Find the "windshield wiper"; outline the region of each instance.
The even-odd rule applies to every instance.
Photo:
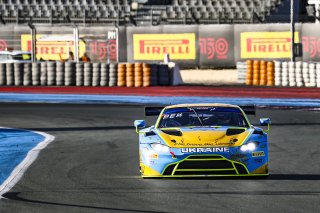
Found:
[[[198,119],[202,127],[204,126],[201,120],[201,119],[197,113],[193,108],[188,108],[190,109],[194,112]]]

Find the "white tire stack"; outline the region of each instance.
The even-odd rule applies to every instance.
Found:
[[[295,63],[293,62],[288,62],[288,66],[289,80],[289,86],[291,87],[295,87],[296,85],[295,70]]]
[[[65,68],[64,66],[64,62],[58,61],[56,63],[56,85],[59,86],[63,86],[64,84],[64,72]]]
[[[109,80],[109,73],[108,64],[106,63],[101,63],[100,78],[100,86],[108,86]]]
[[[109,86],[113,86],[112,87],[117,85],[117,64],[113,63],[110,63],[109,66]]]
[[[23,66],[23,85],[26,86],[30,86],[31,84],[31,63],[25,63]]]
[[[84,76],[84,64],[82,63],[77,63],[76,66],[76,86],[83,86]]]
[[[14,85],[17,86],[21,86],[23,82],[23,64],[21,63],[14,63]]]
[[[246,62],[237,62],[237,66],[238,78],[238,83],[244,84],[246,81],[246,66],[247,68]]]
[[[6,84],[6,64],[2,63],[0,63],[0,85],[2,86]]]
[[[295,75],[296,85],[297,87],[301,87],[305,84],[303,82],[302,71],[302,62],[300,61],[296,62],[295,63]]]
[[[46,62],[41,62],[40,67],[40,74],[41,72],[40,76],[40,80],[41,86],[46,86],[47,84],[47,67]]]
[[[91,86],[92,80],[92,64],[89,62],[85,63],[84,64],[84,86]]]
[[[279,61],[274,61],[275,69],[275,86],[281,86],[281,78],[282,80],[281,75],[281,62]]]
[[[40,84],[40,63],[32,63],[32,85],[35,86],[39,86]]]
[[[12,86],[14,83],[14,68],[12,63],[7,63],[6,66],[6,82],[7,86]]]
[[[282,79],[281,83],[282,81],[281,85],[284,86],[288,86],[289,84],[289,80],[288,76],[289,78],[288,66],[288,62],[282,62],[282,68],[281,79]]]
[[[75,77],[74,79],[75,73],[75,63],[73,62],[65,62],[64,79],[64,85],[67,86],[73,86],[75,82],[74,81]]]
[[[311,87],[315,87],[316,85],[316,64],[314,63],[310,63],[309,66],[309,75],[310,81],[309,86]]]
[[[47,64],[47,85],[50,86],[54,86],[56,83],[56,63],[54,62],[48,61]]]
[[[92,73],[92,86],[96,87],[100,85],[100,63],[93,63],[92,66],[93,66]]]
[[[316,66],[316,79],[317,87],[320,88],[320,63],[317,63]]]
[[[310,85],[309,70],[309,66],[308,62],[303,62],[302,65],[302,73],[303,81],[307,87]]]

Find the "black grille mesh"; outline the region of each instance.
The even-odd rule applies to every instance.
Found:
[[[231,175],[244,174],[248,174],[246,167],[241,164],[236,162],[232,163],[231,161],[225,159],[221,156],[217,155],[208,156],[202,155],[204,156],[190,156],[185,160],[177,164],[173,164],[168,166],[163,173],[163,175],[220,175]],[[176,171],[174,170],[177,165]],[[225,170],[219,170],[221,169],[227,169]]]

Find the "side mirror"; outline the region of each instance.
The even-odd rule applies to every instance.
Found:
[[[260,125],[263,126],[268,126],[268,129],[263,132],[269,132],[270,130],[271,121],[270,118],[260,118]]]
[[[146,124],[144,120],[135,120],[134,123],[135,129],[136,127],[136,132],[139,133],[138,130],[138,129],[143,128],[147,125]]]
[[[144,120],[135,120],[134,122],[134,126],[137,128],[143,128],[147,125],[146,124]]]
[[[270,118],[260,118],[260,125],[263,126],[267,126],[271,124],[271,122]]]

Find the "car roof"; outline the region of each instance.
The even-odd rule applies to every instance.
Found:
[[[0,51],[0,54],[14,55],[25,54],[31,54],[31,52],[29,51],[23,51],[15,50],[13,51]]]
[[[187,107],[226,107],[239,108],[239,106],[235,105],[228,104],[216,103],[200,103],[198,104],[183,104],[171,105],[164,108],[168,109],[172,108]]]

